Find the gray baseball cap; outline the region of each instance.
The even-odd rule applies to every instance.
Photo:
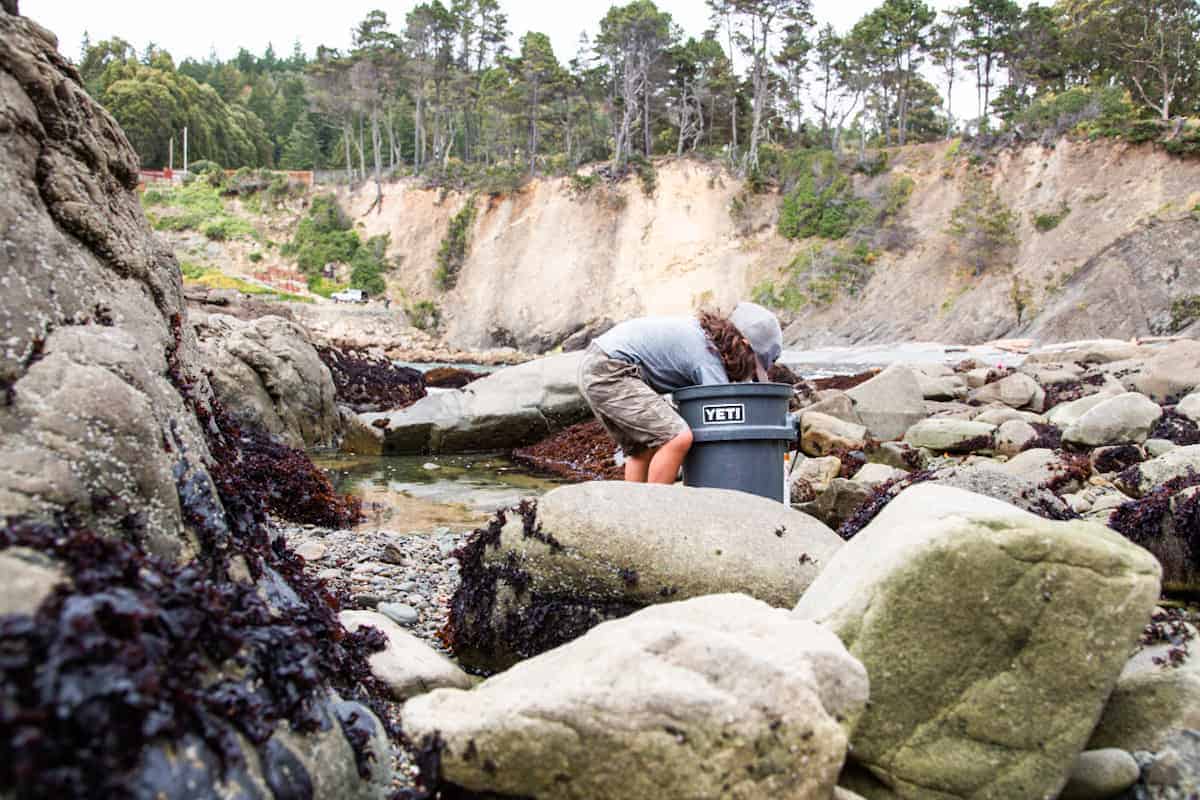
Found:
[[[758,363],[758,377],[760,381],[767,381],[767,371],[782,354],[782,331],[778,320],[774,314],[762,306],[751,302],[740,302],[728,318],[749,342],[756,355]]]

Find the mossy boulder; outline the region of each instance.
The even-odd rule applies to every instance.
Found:
[[[1075,756],[1083,750],[1125,661],[1159,595],[1160,567],[1150,554],[1103,527],[1090,523],[1049,521],[993,499],[942,486],[922,484],[906,490],[834,556],[797,604],[795,616],[821,622],[834,630],[871,675],[871,703],[852,737],[852,758],[898,796],[908,798],[1027,798],[1052,796],[1063,787]]]

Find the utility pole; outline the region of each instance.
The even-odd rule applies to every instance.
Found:
[[[183,130],[183,170],[186,174],[188,170],[188,130],[186,125]]]
[[[173,174],[173,147],[174,139],[173,135],[169,141],[169,152],[168,171]]]

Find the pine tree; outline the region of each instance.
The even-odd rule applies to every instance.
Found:
[[[280,167],[284,169],[299,170],[308,170],[316,168],[320,159],[320,151],[316,128],[310,114],[302,114],[292,129],[289,135],[280,158]]]

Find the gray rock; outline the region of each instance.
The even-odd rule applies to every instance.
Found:
[[[0,617],[8,615],[33,615],[42,603],[58,585],[67,581],[66,573],[56,561],[43,554],[25,547],[11,547],[0,551]]]
[[[1159,626],[1170,637],[1169,641],[1143,647],[1126,664],[1089,743],[1089,748],[1116,747],[1131,751],[1157,751],[1173,734],[1185,729],[1200,729],[1200,656],[1195,651],[1200,642],[1194,627],[1185,623]]]
[[[1127,393],[1106,399],[1093,407],[1063,430],[1063,441],[1087,447],[1144,442],[1162,414],[1162,409],[1155,403],[1143,395],[1135,393]]]
[[[889,481],[896,480],[906,477],[909,472],[905,470],[878,463],[868,463],[859,469],[851,479],[855,482],[873,488]]]
[[[790,485],[794,488],[801,483],[814,493],[818,494],[825,491],[828,487],[830,482],[839,475],[842,466],[840,460],[833,456],[817,458],[800,457],[790,475]]]
[[[1137,800],[1190,800],[1200,795],[1200,730],[1186,730],[1175,734],[1154,754],[1137,754],[1142,768],[1142,779],[1134,789]]]
[[[1101,391],[1074,401],[1058,404],[1045,413],[1046,421],[1060,428],[1065,428],[1075,423],[1094,407],[1121,393],[1117,391]]]
[[[998,469],[1012,476],[1040,487],[1052,489],[1056,493],[1078,491],[1088,477],[1086,466],[1081,473],[1078,467],[1064,460],[1061,452],[1042,448],[1023,451],[1002,464],[997,465]]]
[[[831,633],[743,595],[714,595],[645,609],[623,619],[602,624],[575,641],[524,662],[466,692],[443,689],[408,701],[401,712],[405,733],[417,740],[437,732],[446,743],[440,756],[441,778],[468,789],[518,796],[609,800],[656,797],[829,798],[844,760],[848,736],[867,699],[867,675]]]
[[[464,389],[429,395],[400,411],[360,415],[367,426],[386,419],[382,448],[384,453],[455,452],[507,449],[531,443],[587,417],[590,411],[578,388],[577,375],[581,352],[544,358],[497,371],[468,385]]]
[[[1163,484],[1175,478],[1186,476],[1190,472],[1200,472],[1200,445],[1191,445],[1176,448],[1143,463],[1119,476],[1116,481],[1119,489],[1135,497],[1141,497],[1155,487]]]
[[[1161,456],[1168,452],[1179,447],[1173,441],[1162,439],[1147,439],[1144,445],[1145,451],[1149,457],[1154,458]]]
[[[1001,423],[996,433],[995,450],[1002,455],[1013,456],[1024,450],[1040,436],[1039,432],[1028,422],[1013,419]]]
[[[213,387],[222,403],[240,423],[263,429],[275,435],[290,446],[299,448],[334,445],[341,432],[342,418],[336,407],[333,378],[300,325],[280,317],[267,316],[248,321],[221,314],[198,315],[194,323]]]
[[[807,456],[825,456],[839,449],[851,450],[861,449],[864,445],[867,428],[861,425],[856,425],[822,413],[806,410],[800,416],[801,430],[801,449]]]
[[[933,481],[943,486],[955,488],[982,495],[1007,503],[1029,512],[1054,519],[1069,519],[1074,516],[1069,506],[1052,492],[1025,476],[1014,474],[1006,470],[1004,465],[990,463],[968,466],[942,468],[935,472]]]
[[[323,559],[327,552],[327,546],[321,542],[313,541],[309,541],[303,543],[295,548],[297,554],[303,557],[306,561],[315,562]]]
[[[971,394],[972,400],[982,403],[998,402],[1013,408],[1030,408],[1035,411],[1041,411],[1045,398],[1045,393],[1035,380],[1027,375],[1018,372],[974,390]]]
[[[488,617],[455,614],[450,622],[462,631],[487,632],[505,632],[488,653],[456,646],[456,653],[464,664],[493,669],[512,663],[520,655],[513,650],[524,642],[545,642],[559,636],[554,617],[566,597],[579,617],[598,623],[602,618],[648,605],[710,594],[741,592],[778,607],[791,606],[843,542],[834,532],[813,517],[767,499],[736,491],[616,482],[593,482],[560,487],[539,499],[534,524],[539,536],[528,536],[522,515],[511,513],[501,531],[498,546],[483,549],[483,566],[504,566],[497,580],[497,598]],[[464,572],[464,583],[487,579],[487,575]],[[560,604],[548,611],[543,597]]]
[[[378,612],[384,615],[388,618],[401,625],[411,626],[419,620],[419,612],[414,608],[407,604],[391,602],[378,604]]]
[[[1043,348],[1029,354],[1027,364],[1100,364],[1143,357],[1144,349],[1126,340],[1105,339],[1070,342]]]
[[[1200,392],[1193,392],[1180,400],[1175,409],[1178,413],[1194,421],[1200,421]]]
[[[969,392],[966,382],[960,377],[953,374],[945,376],[930,376],[922,372],[915,372],[923,398],[927,400],[957,400],[966,398]]]
[[[1156,402],[1165,402],[1195,391],[1200,385],[1200,342],[1190,339],[1184,339],[1153,349],[1150,358],[1125,364],[1112,364],[1108,367],[1128,389],[1145,395]]]
[[[1059,796],[1060,800],[1105,800],[1116,796],[1136,783],[1141,773],[1136,761],[1130,753],[1116,748],[1086,750],[1077,756],[1073,765],[1066,785]]]
[[[904,441],[910,445],[936,451],[953,452],[978,452],[993,449],[996,426],[971,421],[944,419],[928,419],[913,425],[904,436]]]
[[[369,657],[372,673],[387,685],[396,699],[403,700],[440,688],[470,689],[474,682],[470,676],[419,638],[398,626],[391,619],[377,612],[365,611],[344,611],[339,614],[340,621],[350,632],[367,625],[376,628],[387,636],[387,648]]]
[[[856,411],[872,437],[881,440],[899,439],[913,425],[926,417],[923,393],[917,378],[911,369],[901,365],[893,365],[869,380],[847,391],[847,395],[854,401]]]
[[[855,425],[861,425],[862,421],[855,409],[854,401],[844,391],[830,389],[817,392],[817,400],[804,408],[804,412],[812,412],[824,414]]]
[[[1159,566],[1149,554],[1106,528],[1081,522],[1051,522],[992,499],[936,485],[920,484],[907,489],[837,553],[801,598],[794,614],[824,624],[838,634],[872,676],[871,703],[852,736],[853,757],[900,797],[1027,798],[1054,796],[1064,785],[1073,758],[1082,750],[1125,659],[1159,593]],[[981,613],[993,622],[979,626]]]
[[[827,490],[819,495],[815,501],[814,510],[818,518],[836,530],[872,495],[874,487],[861,482],[839,478],[835,478],[830,484]]]
[[[866,453],[869,462],[883,464],[900,470],[909,471],[923,469],[926,463],[927,458],[922,450],[902,442],[885,442],[876,447],[869,448]]]

